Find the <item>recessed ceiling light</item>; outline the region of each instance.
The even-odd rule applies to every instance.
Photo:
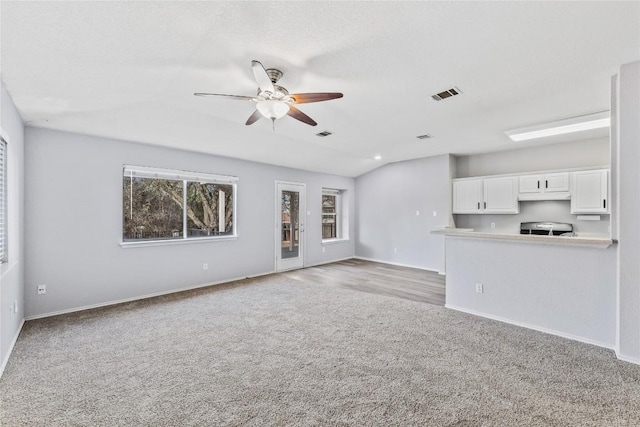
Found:
[[[382,156],[381,158],[381,155],[375,155],[374,158],[376,160],[381,160]]]
[[[608,111],[585,115],[533,126],[505,131],[505,133],[512,141],[522,141],[583,131],[608,127],[610,126],[610,119]]]

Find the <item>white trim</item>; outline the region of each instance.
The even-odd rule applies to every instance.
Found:
[[[165,246],[198,243],[202,243],[218,241],[238,240],[238,235],[230,235],[228,236],[217,236],[197,237],[181,238],[162,240],[131,241],[118,243],[122,248],[127,249],[139,247],[146,247]]]
[[[351,256],[347,257],[333,260],[324,261],[317,263],[307,265],[303,268],[310,268],[328,264],[345,261],[354,259],[357,257]]]
[[[321,242],[322,246],[327,245],[343,243],[349,242],[351,240],[348,238],[333,238],[331,239],[323,239]]]
[[[544,328],[524,322],[515,321],[504,317],[492,315],[448,304],[445,304],[445,308],[498,321],[509,324],[561,337],[576,341],[609,349],[614,350],[614,344],[610,344],[575,335],[562,332],[552,329]]]
[[[201,172],[188,171],[173,169],[168,169],[152,167],[129,165],[123,165],[123,176],[128,177],[132,176],[142,178],[165,179],[172,180],[198,182],[217,183],[235,183],[240,179],[234,176],[220,175]]]
[[[151,298],[197,289],[229,283],[242,280],[274,274],[276,271],[269,271],[267,272],[259,273],[252,275],[226,279],[218,281],[181,288],[133,297],[94,304],[62,310],[35,315],[26,317],[25,320],[29,321],[32,320],[77,312],[92,309],[114,305]]]
[[[25,322],[25,318],[23,318],[8,348],[6,355],[0,366],[0,379],[9,360],[14,348]]]
[[[625,362],[634,364],[639,365],[640,365],[640,358],[636,358],[625,356],[619,353],[618,349],[615,349],[615,352],[617,359]]]
[[[362,260],[386,264],[397,266],[410,268],[427,271],[436,273],[440,274],[441,273],[437,270],[431,269],[419,266],[412,265],[408,264],[399,263],[376,259],[358,256],[354,256],[354,258]]]

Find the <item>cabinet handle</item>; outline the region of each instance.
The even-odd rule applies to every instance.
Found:
[[[540,181],[537,181],[537,188],[540,189]]]
[[[603,199],[603,208],[606,209],[606,199]]]
[[[480,202],[478,202],[477,207],[478,211],[480,208]]]
[[[545,183],[545,188],[548,188],[548,180],[546,180]]]
[[[485,210],[487,206],[485,205],[487,205],[485,200],[484,204],[484,208]]]

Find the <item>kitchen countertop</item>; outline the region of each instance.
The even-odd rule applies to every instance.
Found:
[[[431,231],[435,234],[443,234],[446,236],[508,241],[512,241],[526,243],[547,244],[565,246],[578,246],[598,248],[606,248],[617,242],[607,236],[593,235],[579,235],[570,237],[560,236],[534,235],[510,233],[504,232],[476,231],[472,229],[450,228],[441,228]]]

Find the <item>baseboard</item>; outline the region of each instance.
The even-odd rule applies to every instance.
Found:
[[[442,274],[439,270],[430,269],[419,266],[412,265],[408,264],[399,263],[376,259],[358,256],[351,257],[352,258],[379,263],[397,266],[411,268],[416,269]]]
[[[638,365],[640,365],[640,358],[636,358],[625,356],[619,353],[618,349],[615,349],[615,352],[617,359],[626,362]]]
[[[615,350],[614,345],[605,343],[595,340],[574,335],[551,329],[541,327],[524,322],[521,322],[499,316],[492,315],[477,311],[463,308],[448,304],[444,304],[446,308],[486,318],[521,327],[561,337],[612,350]]]
[[[128,298],[94,304],[62,310],[29,316],[25,318],[26,321],[50,317],[82,311],[130,302],[166,295],[218,285],[251,278],[259,277],[275,273],[275,271],[270,271],[247,276],[227,279],[215,282],[211,282],[204,284],[196,285],[188,287],[165,291]]]
[[[357,257],[351,256],[343,258],[326,261],[323,261],[318,263],[310,264],[305,265],[303,268],[317,267],[318,266],[329,264],[337,262],[345,261],[356,258]]]
[[[25,321],[25,319],[23,318],[10,344],[7,353],[0,366],[0,378],[1,378],[4,372],[4,370],[8,362],[13,350],[19,336],[24,325]]]

